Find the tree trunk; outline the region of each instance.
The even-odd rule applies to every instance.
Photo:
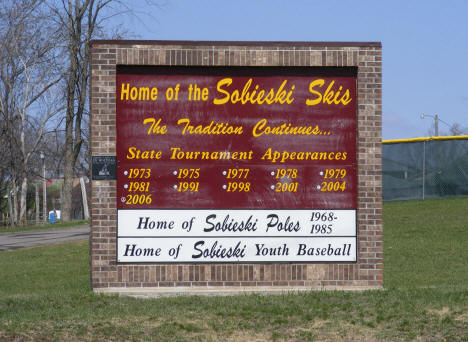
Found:
[[[18,205],[17,188],[16,181],[14,178],[12,182],[13,186],[13,190],[12,188],[13,194],[13,221],[15,225],[17,224],[18,220]]]
[[[64,170],[63,196],[62,199],[62,213],[61,213],[63,221],[72,221],[72,200],[73,184],[74,168],[75,164],[73,158],[72,152],[68,150],[66,152]]]
[[[79,55],[81,42],[82,28],[82,21],[83,15],[88,6],[88,2],[81,7],[78,6],[78,1],[73,7],[69,1],[68,9],[70,14],[68,21],[69,38],[68,45],[68,57],[70,63],[68,73],[66,100],[67,104],[65,128],[65,158],[64,169],[63,204],[63,221],[70,221],[72,217],[72,197],[74,170],[79,152],[81,148],[82,139],[81,134],[81,122],[83,107],[80,101],[77,105],[75,94],[80,85],[79,70],[80,63],[88,63],[88,61],[79,61]],[[80,90],[86,94],[86,87]],[[87,75],[85,74],[80,76],[86,79]]]
[[[86,189],[83,177],[80,177],[80,183],[82,196],[83,212],[84,216],[83,214],[85,220],[89,220],[89,213],[88,206]]]
[[[26,226],[26,213],[27,209],[26,205],[27,200],[27,196],[28,180],[26,176],[24,176],[21,184],[20,201],[20,206],[19,219],[18,224],[22,226]]]
[[[10,212],[9,218],[11,227],[15,226],[14,225],[14,218],[13,207],[11,198],[11,194],[9,192],[8,195],[8,200],[9,214]]]

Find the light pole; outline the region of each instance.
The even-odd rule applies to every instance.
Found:
[[[36,216],[35,225],[38,225],[40,221],[39,219],[40,215],[39,212],[40,208],[39,197],[39,193],[38,184],[36,180],[35,187],[35,205],[36,209],[35,212]]]
[[[439,119],[437,114],[433,115],[421,114],[421,119],[424,119],[426,117],[430,117],[434,118],[435,132],[435,136],[439,136],[439,131],[438,127]]]
[[[45,164],[45,156],[43,152],[41,150],[40,155],[40,157],[42,161],[43,169],[43,220],[46,224],[47,220],[47,203],[46,184]]]

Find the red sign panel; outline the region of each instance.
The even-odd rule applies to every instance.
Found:
[[[251,67],[233,68],[157,67],[119,67],[117,71],[117,189],[119,209],[154,208],[242,208],[261,209],[265,208],[292,209],[306,208],[329,209],[356,209],[356,83],[355,70],[350,68],[265,68]]]
[[[272,262],[357,261],[356,218],[356,77],[354,68],[210,67],[117,67],[117,166],[118,230],[117,253],[119,262]]]

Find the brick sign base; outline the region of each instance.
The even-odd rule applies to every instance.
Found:
[[[381,288],[383,284],[383,271],[381,179],[381,68],[382,60],[380,43],[320,43],[228,42],[110,41],[94,41],[92,48],[91,125],[91,146],[93,158],[102,162],[93,170],[92,193],[92,212],[90,245],[91,265],[91,285],[95,292],[117,292],[129,294],[155,293],[163,295],[197,293],[214,293],[225,294],[235,292],[300,290],[330,288],[341,289],[358,289]],[[355,72],[356,78],[356,129],[355,168],[352,172],[355,179],[354,202],[356,229],[355,237],[357,242],[353,262],[289,262],[285,259],[281,262],[191,263],[123,262],[118,260],[118,204],[122,197],[115,178],[115,162],[104,163],[108,158],[111,162],[117,155],[117,85],[117,71],[134,66],[160,66],[167,70],[189,66],[199,68],[228,67],[268,67],[301,68],[314,67],[327,68],[346,67]]]

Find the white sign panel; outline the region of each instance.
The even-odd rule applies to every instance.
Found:
[[[171,263],[184,262],[306,262],[345,261],[352,262],[356,261],[356,210],[350,210],[179,210],[118,210],[118,262],[152,262]]]

